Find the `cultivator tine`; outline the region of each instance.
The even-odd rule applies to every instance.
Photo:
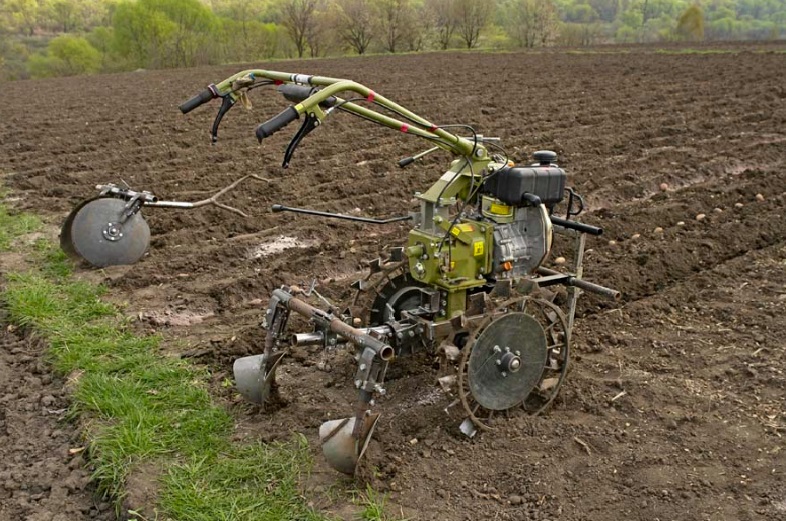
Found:
[[[356,417],[324,422],[319,428],[319,437],[322,444],[323,453],[330,466],[340,472],[350,475],[354,474],[358,463],[364,454],[371,439],[372,434],[380,417],[380,413],[365,413],[357,436],[353,435],[356,425]]]
[[[233,372],[237,388],[243,397],[254,403],[264,404],[269,396],[275,376],[275,372],[287,351],[282,351],[271,354],[267,360],[265,354],[249,356],[237,359],[233,365]]]

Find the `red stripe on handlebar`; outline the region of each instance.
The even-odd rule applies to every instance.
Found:
[[[375,98],[375,94],[374,91],[370,91],[367,97],[367,101],[369,102],[373,102]]]
[[[407,124],[403,124],[400,130],[405,133],[408,132],[409,126]]]
[[[284,81],[282,80],[274,80],[274,85],[283,85],[284,83]]]

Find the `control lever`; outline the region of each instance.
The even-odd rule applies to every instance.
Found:
[[[227,95],[222,98],[223,99],[222,104],[213,123],[211,130],[211,139],[213,144],[217,143],[218,135],[218,129],[221,122],[225,114],[233,107],[236,102],[230,95]]]
[[[319,125],[319,120],[314,114],[308,114],[297,132],[293,137],[286,149],[284,159],[282,163],[282,168],[287,169],[295,150],[305,136],[307,135]]]
[[[417,160],[432,152],[436,151],[440,149],[440,147],[434,147],[415,155],[402,159],[398,161],[398,165],[400,168],[404,168],[415,162]]]

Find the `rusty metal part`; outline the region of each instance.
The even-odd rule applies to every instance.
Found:
[[[391,346],[373,337],[365,331],[349,325],[333,315],[314,307],[283,290],[279,289],[273,292],[273,296],[279,299],[280,303],[288,309],[306,317],[322,322],[331,331],[341,336],[362,349],[371,349],[382,360],[386,361],[392,359],[395,353]]]

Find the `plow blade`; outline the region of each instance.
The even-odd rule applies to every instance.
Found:
[[[327,421],[320,426],[319,436],[325,458],[331,467],[340,472],[350,475],[354,475],[358,463],[366,451],[372,435],[381,414],[373,414],[367,413],[364,417],[359,438],[353,436],[356,418],[349,418]]]
[[[269,396],[276,370],[286,352],[282,351],[272,354],[267,361],[264,354],[249,356],[237,359],[232,366],[237,389],[243,397],[254,403],[263,404]]]

